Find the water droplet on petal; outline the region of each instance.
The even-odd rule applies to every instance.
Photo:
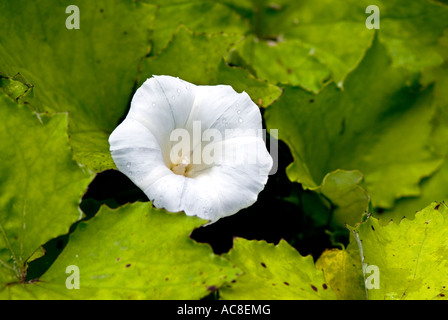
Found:
[[[137,173],[136,171],[135,179],[137,183],[142,183],[143,181],[143,175],[139,170]]]
[[[179,95],[181,91],[178,87],[177,92]]]
[[[129,161],[127,164],[126,162],[126,167],[129,169],[131,167],[131,163]]]
[[[241,112],[241,110],[237,110],[237,114],[240,114]]]
[[[157,103],[153,102],[152,105],[154,107],[157,105],[155,104]]]
[[[244,120],[240,117],[241,118],[238,118],[239,123],[242,123],[243,121]]]

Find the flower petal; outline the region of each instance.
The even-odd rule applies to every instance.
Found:
[[[208,175],[203,175],[198,179],[187,178],[181,200],[181,205],[185,213],[190,216],[197,216],[203,219],[214,222],[221,217],[220,201],[215,190],[215,182],[211,180]]]
[[[154,76],[145,81],[137,90],[133,97],[130,110],[127,117],[138,121],[153,133],[163,148],[164,155],[168,152],[171,146],[166,144],[169,139],[171,132],[176,128],[180,128],[184,127],[190,115],[193,105],[195,97],[195,89],[197,86],[177,78],[168,76]]]
[[[113,132],[109,138],[110,149],[112,157],[119,171],[124,174],[140,188],[144,190],[162,177],[172,172],[167,167],[163,157],[159,143],[152,133],[138,121],[131,119],[125,119]]]
[[[243,134],[250,135],[255,135],[256,130],[262,129],[261,113],[258,107],[249,97],[246,92],[238,93],[230,86],[226,85],[219,85],[215,86],[196,86],[195,91],[196,97],[186,129],[192,130],[193,121],[200,121],[202,130],[211,129],[215,129],[219,130],[224,140],[226,130],[238,129],[241,131],[249,131]]]
[[[178,212],[183,210],[181,203],[182,196],[186,182],[186,176],[174,174],[170,169],[166,168],[167,174],[157,180],[145,189],[143,190],[149,199],[153,201],[154,206],[158,208],[163,208],[171,212]]]
[[[231,215],[253,204],[257,199],[259,192],[263,190],[273,163],[272,157],[268,153],[263,139],[254,137],[241,137],[215,143],[221,146],[225,153],[233,155],[221,159],[220,163],[210,166],[204,167],[202,171],[198,170],[192,178],[195,183],[188,183],[184,195],[193,194],[206,195],[208,200],[202,200],[198,201],[197,197],[184,197],[181,202],[185,212],[190,215],[194,214],[204,219],[208,219],[213,222],[223,217]],[[209,202],[214,203],[213,207],[208,205]]]

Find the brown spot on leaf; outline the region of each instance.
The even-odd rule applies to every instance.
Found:
[[[315,286],[311,284],[311,288],[316,292],[318,292],[317,286],[316,288]]]
[[[127,263],[126,268],[128,268],[132,265],[130,264],[128,264]]]
[[[265,268],[266,268],[268,267],[264,264],[266,263],[261,262],[261,265]]]
[[[434,210],[438,210],[440,207],[440,203],[438,204],[434,207]]]
[[[327,284],[324,283],[322,286],[325,291],[328,287]]]
[[[284,282],[285,285],[289,286],[289,283],[288,282]]]
[[[219,289],[215,286],[211,286],[207,287],[207,291],[208,290],[212,292],[216,291]]]

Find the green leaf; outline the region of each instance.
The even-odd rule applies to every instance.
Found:
[[[433,103],[436,109],[431,120],[432,126],[430,140],[432,150],[437,154],[444,157],[444,161],[440,168],[433,174],[423,180],[420,184],[421,193],[419,196],[409,197],[397,200],[393,208],[382,213],[378,217],[385,221],[392,219],[400,219],[404,216],[412,218],[415,212],[426,207],[428,203],[435,201],[439,202],[444,201],[448,202],[448,192],[446,188],[448,184],[448,95],[446,89],[448,85],[448,30],[446,30],[443,37],[439,39],[439,49],[445,60],[445,62],[441,65],[425,69],[423,72],[421,82],[425,85],[433,87],[434,96]]]
[[[402,198],[397,200],[392,208],[383,212],[380,214],[376,214],[375,217],[386,223],[391,220],[398,221],[404,217],[413,219],[415,212],[425,208],[429,202],[436,201],[441,202],[443,201],[448,202],[448,192],[446,187],[448,184],[448,162],[446,159],[442,166],[430,177],[423,180],[420,185],[421,193],[419,196]]]
[[[70,238],[67,246],[47,272],[36,283],[23,285],[13,285],[9,287],[10,297],[16,299],[30,295],[42,299],[55,298],[80,299],[199,299],[216,290],[226,282],[234,280],[240,271],[228,261],[214,254],[208,245],[194,242],[189,236],[192,230],[206,222],[194,217],[189,217],[182,213],[170,214],[163,210],[153,208],[151,202],[130,204],[115,210],[103,206],[95,217],[86,222],[81,222]],[[73,265],[79,268],[79,289],[67,289],[66,280],[71,275],[66,273],[67,267]]]
[[[70,15],[65,12],[68,4],[59,1],[31,2],[24,0],[19,0],[10,3],[2,2],[0,6],[0,19],[3,23],[0,32],[0,72],[9,76],[19,73],[33,85],[33,98],[26,98],[38,111],[69,112],[70,136],[75,159],[88,168],[98,172],[114,166],[110,157],[107,138],[127,109],[137,75],[139,62],[150,50],[149,38],[156,7],[137,1],[125,1],[121,0],[109,1],[99,1],[77,0],[69,3],[79,7],[80,17],[80,29],[67,29],[65,23]]]
[[[418,184],[422,178],[430,175],[440,166],[442,159],[429,150],[429,140],[433,110],[432,101],[432,88],[422,88],[416,84],[408,85],[406,73],[399,69],[393,68],[383,45],[375,40],[360,65],[347,77],[342,90],[331,82],[320,94],[314,95],[298,87],[286,86],[282,97],[267,110],[265,117],[268,129],[279,129],[279,138],[285,141],[290,147],[295,160],[286,170],[290,179],[301,183],[307,188],[314,188],[319,186],[326,174],[338,169],[349,170],[360,170],[364,175],[365,187],[371,198],[373,207],[391,208],[395,199],[404,196],[418,195],[420,192]]]
[[[319,61],[314,55],[315,48],[310,45],[304,44],[300,41],[296,41],[292,40],[283,42],[269,41],[261,41],[253,36],[249,36],[236,46],[228,61],[233,64],[242,65],[248,69],[252,68],[256,76],[274,83],[288,83],[294,85],[299,85],[306,89],[314,92],[318,92],[324,84],[324,81],[331,77],[330,70]]]
[[[12,99],[18,101],[30,93],[33,86],[26,81],[19,73],[13,77],[2,76],[0,73],[0,87],[2,87],[4,92]]]
[[[407,299],[414,300],[437,299],[446,299],[447,291],[448,273],[446,267],[448,253],[446,243],[447,229],[446,225],[448,210],[445,204],[435,202],[413,215],[412,219],[405,218],[386,223],[371,216],[364,222],[354,227],[348,227],[352,232],[347,249],[333,249],[325,251],[316,263],[316,267],[323,271],[325,279],[331,286],[340,299]]]
[[[372,30],[368,30],[365,25],[367,19],[372,13],[366,13],[366,8],[371,5],[375,5],[379,8],[380,27],[377,31],[379,40],[387,49],[392,59],[394,66],[402,67],[413,72],[420,71],[425,67],[438,65],[443,62],[438,43],[438,39],[448,27],[448,7],[428,0],[418,0],[410,2],[405,0],[348,0],[337,4],[337,10],[332,0],[304,2],[298,14],[300,14],[299,22],[296,28],[290,28],[285,34],[285,38],[293,35],[311,43],[315,43],[316,49],[322,47],[327,52],[337,57],[348,66],[356,66],[355,62],[360,60],[363,51],[368,45],[368,35],[372,35]],[[339,81],[336,75],[335,82]]]
[[[412,300],[441,299],[447,299],[448,293],[448,270],[446,266],[448,262],[448,248],[447,244],[448,234],[448,207],[444,204],[435,202],[416,214],[413,220],[405,218],[398,222],[393,221],[386,225],[382,225],[378,219],[371,217],[365,222],[351,229],[359,240],[363,255],[363,267],[376,266],[378,274],[379,288],[371,288],[367,287],[368,299],[408,299]],[[371,283],[373,274],[365,274],[366,283]]]
[[[285,0],[269,1],[241,1],[226,0],[228,4],[251,22],[255,41],[250,36],[236,48],[237,54],[231,62],[251,67],[257,76],[273,82],[287,83],[300,86],[314,92],[320,91],[329,76],[338,84],[359,64],[365,51],[369,47],[375,31],[366,28],[366,20],[372,13],[366,13],[366,8],[371,5],[376,5],[379,10],[380,29],[377,30],[380,41],[384,44],[391,56],[395,66],[403,67],[413,72],[418,72],[426,67],[439,65],[443,61],[438,42],[439,38],[448,27],[448,6],[426,0],[411,1],[401,0],[386,1],[380,0],[347,0],[335,4],[332,0],[314,1],[289,1]]]
[[[442,3],[446,5],[448,5],[448,0],[432,0],[433,2],[437,2]]]
[[[153,47],[153,53],[157,54],[168,45],[169,41],[179,25],[181,24],[197,33],[215,34],[224,32],[228,34],[245,34],[249,27],[247,23],[233,10],[217,1],[201,0],[190,1],[184,0],[170,0],[158,1],[148,0],[147,3],[155,3],[159,6],[156,17],[152,39]]]
[[[365,6],[370,5],[377,5],[380,10],[380,17],[381,26],[379,32],[379,37],[382,43],[387,47],[395,66],[403,67],[411,71],[420,71],[424,68],[441,64],[443,61],[443,56],[439,47],[439,39],[448,28],[448,7],[436,2],[425,0],[416,0],[411,2],[404,0],[377,0],[373,1],[367,0],[363,0]]]
[[[237,237],[234,241],[234,246],[226,256],[237,266],[244,272],[236,281],[220,290],[220,297],[227,300],[240,299],[244,300],[307,299],[319,300],[324,299],[335,299],[336,297],[332,290],[325,281],[321,271],[317,270],[314,264],[313,258],[310,256],[303,257],[292,247],[286,241],[281,240],[278,245],[269,244],[264,241],[250,241]]]
[[[432,134],[432,146],[435,151],[436,152],[443,155],[448,155],[448,94],[446,89],[448,85],[448,28],[444,33],[443,37],[439,38],[438,46],[439,48],[439,53],[444,57],[444,63],[435,67],[427,68],[422,72],[422,84],[427,85],[434,85],[434,103],[437,108],[433,118],[433,122],[434,126]]]
[[[168,47],[157,56],[146,59],[142,63],[141,83],[153,75],[159,75],[161,74],[175,76],[198,85],[208,85],[223,84],[230,85],[238,92],[246,91],[255,103],[259,104],[266,107],[281,95],[281,90],[277,87],[266,82],[254,78],[247,70],[231,67],[226,64],[223,57],[228,51],[229,47],[240,39],[241,35],[229,35],[223,34],[217,35],[195,34],[184,27],[178,29]],[[179,57],[179,52],[183,53]],[[202,54],[207,51],[206,55]]]
[[[67,114],[39,115],[34,114],[25,106],[16,104],[0,90],[0,117],[2,121],[0,128],[0,159],[1,163],[0,170],[0,298],[5,292],[7,283],[25,281],[27,263],[39,256],[40,246],[53,238],[68,232],[71,224],[80,218],[79,204],[82,196],[92,178],[92,174],[84,171],[73,161],[67,134]]]
[[[230,61],[239,65],[250,66],[257,76],[275,83],[286,83],[302,87],[313,92],[318,92],[331,77],[337,83],[343,81],[349,72],[357,66],[373,39],[374,31],[365,27],[365,9],[359,1],[345,1],[337,3],[337,10],[334,10],[335,3],[329,0],[319,1],[283,1],[226,1],[242,13],[247,15],[253,26],[253,36],[247,38],[235,48],[236,54],[231,57]]]
[[[361,221],[362,216],[368,209],[370,199],[369,195],[359,184],[363,177],[362,173],[356,170],[350,171],[337,170],[330,173],[325,176],[320,187],[317,191],[319,191],[331,202],[334,207],[333,214],[333,220],[337,225],[341,226],[345,224],[349,224],[353,225]]]
[[[366,300],[366,294],[364,284],[364,278],[362,272],[362,268],[359,253],[355,247],[355,252],[348,248],[346,249],[328,249],[322,253],[322,254],[316,262],[316,267],[318,270],[322,270],[325,280],[334,291],[339,300]]]

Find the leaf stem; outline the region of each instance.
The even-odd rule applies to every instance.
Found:
[[[14,262],[14,265],[12,269],[8,264],[0,260],[2,263],[2,265],[4,265],[8,267],[15,272],[18,279],[22,278],[21,277],[21,273],[17,268],[18,261],[16,256],[12,248],[8,238],[6,235],[6,233],[3,227],[4,226],[0,224],[0,230],[4,239],[5,242],[10,252]]]

